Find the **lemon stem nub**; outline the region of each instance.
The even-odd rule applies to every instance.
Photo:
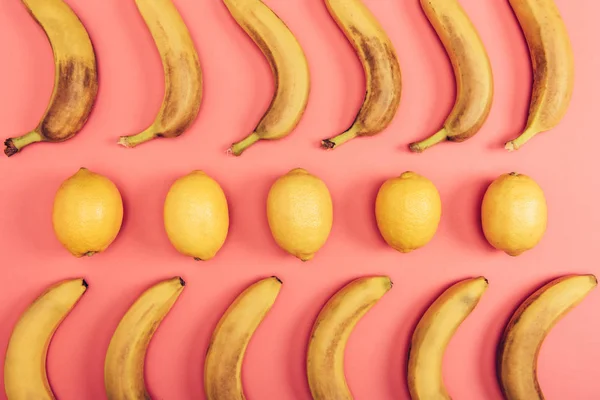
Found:
[[[344,132],[332,138],[323,140],[320,147],[327,149],[332,149],[341,145],[357,137],[358,136],[359,128],[355,123],[354,125]]]
[[[517,150],[521,147],[538,133],[538,131],[528,128],[517,138],[513,140],[506,143],[504,148],[509,151],[513,151]]]
[[[437,132],[433,135],[423,141],[411,143],[409,146],[411,151],[419,153],[424,151],[429,148],[444,141],[448,139],[448,134],[446,128],[443,128]]]
[[[132,148],[136,146],[151,140],[157,137],[156,131],[153,125],[142,132],[135,135],[127,136],[123,136],[119,138],[118,144],[119,144],[125,147]]]
[[[234,143],[231,147],[231,152],[236,156],[240,156],[246,149],[254,144],[260,140],[260,136],[255,132],[253,132],[245,138],[238,142]]]
[[[4,153],[9,157],[15,154],[25,147],[33,143],[39,142],[43,140],[43,139],[40,133],[36,131],[32,131],[28,133],[19,137],[7,139],[4,143],[6,147]]]

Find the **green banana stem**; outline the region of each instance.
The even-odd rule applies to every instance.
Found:
[[[120,137],[118,143],[119,144],[125,147],[132,148],[149,141],[159,136],[156,131],[156,129],[153,125],[145,130],[135,135],[125,136]]]
[[[231,146],[230,151],[236,156],[240,156],[246,149],[254,144],[261,139],[259,135],[255,132],[253,132],[245,138],[240,141],[235,143]]]
[[[32,131],[19,137],[7,139],[4,143],[5,147],[4,153],[9,157],[15,154],[25,147],[33,143],[39,142],[43,141],[43,137],[38,131]]]
[[[420,153],[431,147],[444,141],[448,139],[448,134],[446,128],[442,128],[442,129],[423,141],[411,143],[409,147],[412,152]]]

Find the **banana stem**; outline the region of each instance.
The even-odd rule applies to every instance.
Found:
[[[4,143],[6,147],[4,153],[9,157],[15,154],[25,147],[33,143],[39,142],[43,140],[42,136],[39,132],[35,131],[31,131],[19,137],[7,139]]]
[[[240,156],[246,149],[254,144],[261,139],[259,135],[255,132],[253,132],[245,138],[240,141],[233,144],[230,149],[232,153],[236,156]]]
[[[358,133],[361,129],[354,123],[348,130],[332,138],[326,139],[321,141],[321,147],[325,149],[332,149],[341,145],[357,137],[358,137]]]
[[[420,153],[431,147],[444,141],[448,139],[448,133],[445,127],[444,127],[433,135],[426,139],[419,142],[410,143],[409,147],[412,152]]]
[[[120,137],[118,143],[119,144],[125,147],[132,148],[151,140],[158,136],[156,130],[154,126],[150,126],[150,127],[143,131],[135,135],[125,136]]]
[[[520,136],[513,140],[506,143],[505,145],[505,149],[511,152],[517,150],[521,147],[538,133],[540,132],[531,128],[527,128]]]

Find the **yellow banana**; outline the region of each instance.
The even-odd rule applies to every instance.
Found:
[[[413,334],[408,357],[408,385],[412,400],[451,399],[444,385],[442,373],[442,362],[445,351],[448,344],[460,325],[471,313],[488,287],[488,281],[482,277],[464,280],[455,284],[442,293],[428,309],[419,322]]]
[[[270,64],[275,80],[275,91],[274,96],[268,109],[252,133],[242,140],[233,144],[230,150],[234,155],[239,156],[247,148],[260,140],[276,140],[287,136],[298,124],[306,108],[310,87],[310,79],[308,65],[305,55],[300,45],[284,22],[267,6],[260,0],[223,0],[233,17],[260,49]]]
[[[392,283],[389,277],[382,276],[380,277],[365,277],[354,280],[341,289],[328,301],[319,314],[312,331],[307,353],[307,372],[310,389],[314,400],[349,400],[353,398],[344,376],[344,355],[346,344],[355,326],[359,321],[392,287]]]
[[[86,281],[82,279],[73,279],[57,283],[50,287],[35,300],[21,316],[11,335],[9,342],[5,360],[4,373],[4,382],[7,398],[16,400],[25,399],[34,399],[38,400],[55,399],[46,374],[46,359],[48,347],[57,328],[77,303],[88,287]]]
[[[325,0],[328,10],[353,46],[362,64],[365,76],[366,90],[364,101],[351,127],[344,132],[334,137],[322,141],[322,148],[331,149],[359,136],[373,136],[385,129],[392,121],[398,109],[401,95],[401,72],[397,56],[392,44],[381,26],[366,6],[359,0]]]
[[[133,147],[158,137],[171,138],[178,137],[186,131],[198,115],[202,94],[202,74],[196,50],[188,29],[171,0],[134,0],[154,40],[161,58],[164,72],[165,86],[165,93],[161,107],[153,123],[144,131],[135,135],[121,137],[118,143],[126,147]]]
[[[533,86],[528,120],[524,131],[520,136],[506,144],[506,149],[510,151],[517,150],[539,133],[549,130],[557,126],[566,113],[572,96],[574,81],[574,61],[573,52],[568,34],[565,25],[553,0],[509,0],[524,33],[530,51],[533,73]]]
[[[205,393],[208,400],[241,400],[245,399],[243,391],[241,376],[242,365],[246,349],[253,334],[273,305],[281,288],[282,282],[276,277],[271,277],[259,281],[250,286],[241,293],[230,306],[222,317],[214,330],[206,356],[204,381],[205,385]]]
[[[480,129],[489,115],[493,98],[493,78],[490,62],[483,44],[474,26],[457,0],[421,0],[421,6],[444,46],[453,66],[456,83],[456,101],[441,130],[425,140],[410,144],[411,152],[421,152],[434,145],[446,140],[456,142],[462,142],[474,136]]]
[[[92,110],[98,92],[98,83],[96,59],[92,43],[84,26],[69,6],[61,0],[22,0],[32,16],[44,30],[52,47],[55,65],[54,89],[48,106],[42,119],[34,130],[22,136],[8,139],[4,142],[6,147],[4,151],[7,156],[12,156],[28,145],[38,142],[61,142],[69,139],[76,135],[84,126]]]
[[[507,325],[500,343],[497,362],[499,378],[502,390],[507,400],[544,400],[536,375],[538,353],[547,334],[560,319],[583,300],[588,293],[597,286],[597,278],[592,275],[574,275],[559,278],[545,285],[526,299],[515,312]]]
[[[134,303],[129,309],[120,322],[113,335],[106,354],[105,365],[105,383],[106,393],[109,400],[128,400],[151,399],[145,387],[144,376],[144,367],[146,352],[153,335],[161,322],[168,313],[184,289],[185,283],[181,277],[175,277],[156,284],[145,291]]]

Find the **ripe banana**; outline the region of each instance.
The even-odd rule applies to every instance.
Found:
[[[106,393],[109,400],[128,400],[151,399],[145,387],[144,376],[144,367],[146,352],[153,335],[161,322],[168,313],[184,289],[185,283],[183,279],[179,277],[174,278],[160,282],[146,290],[134,303],[129,309],[120,322],[113,335],[108,348],[105,361],[105,383]]]
[[[509,0],[524,33],[530,52],[533,71],[533,86],[527,124],[523,133],[515,139],[506,143],[505,148],[510,151],[517,150],[537,134],[551,129],[557,126],[566,113],[571,99],[574,85],[574,61],[573,52],[565,25],[553,0]]]
[[[260,0],[223,0],[233,17],[260,49],[267,59],[271,67],[275,80],[275,94],[268,109],[252,133],[242,140],[233,144],[230,150],[234,155],[239,156],[247,148],[260,140],[276,140],[287,136],[298,124],[306,108],[310,89],[310,79],[308,65],[305,55],[300,45],[284,22],[267,6]]]
[[[10,337],[4,365],[4,382],[7,399],[55,399],[46,374],[46,359],[48,347],[57,328],[83,295],[88,286],[84,279],[73,279],[57,283],[50,287],[35,300],[21,316]]]
[[[582,301],[589,292],[597,286],[597,278],[592,275],[576,275],[561,277],[545,285],[526,299],[516,311],[508,323],[500,343],[497,360],[498,374],[502,390],[507,400],[544,400],[536,375],[538,353],[547,334],[558,321],[573,308]]]
[[[334,137],[322,141],[322,148],[331,149],[359,136],[373,136],[381,132],[390,124],[398,109],[401,95],[401,72],[396,53],[390,40],[369,9],[359,0],[325,0],[328,10],[353,46],[362,64],[366,82],[366,92],[364,101],[351,127],[344,132]]]
[[[165,93],[161,107],[152,125],[142,132],[132,136],[124,136],[120,138],[118,143],[126,147],[133,147],[158,137],[171,138],[178,137],[186,131],[198,115],[202,94],[202,74],[196,50],[188,29],[171,0],[134,0],[154,40],[161,58],[164,72],[165,86]]]
[[[48,106],[42,119],[34,130],[22,136],[8,139],[4,142],[6,147],[4,151],[7,156],[12,156],[28,145],[38,142],[49,142],[53,143],[65,141],[76,135],[84,126],[92,110],[98,90],[98,83],[96,59],[92,43],[84,26],[68,5],[61,0],[22,0],[32,16],[45,32],[53,50],[55,69],[54,89]]]
[[[452,63],[456,82],[456,101],[441,130],[425,140],[410,144],[411,152],[421,152],[434,145],[446,140],[457,142],[465,141],[475,135],[480,129],[489,115],[493,98],[493,78],[490,62],[483,44],[474,26],[457,0],[421,0],[421,6],[438,35]]]
[[[245,399],[243,391],[241,376],[242,365],[246,349],[251,338],[257,328],[273,305],[281,288],[282,282],[276,277],[271,277],[256,282],[241,293],[230,306],[219,321],[213,333],[205,360],[205,393],[208,400],[241,400]]]
[[[389,277],[382,276],[380,277],[365,277],[352,281],[336,293],[325,305],[318,316],[312,331],[307,353],[307,372],[310,389],[314,400],[328,400],[332,399],[341,400],[353,398],[345,378],[344,369],[344,355],[346,344],[356,324],[392,287],[392,282]]]
[[[462,281],[455,284],[442,293],[428,309],[419,322],[413,334],[408,357],[408,385],[412,400],[445,399],[451,399],[444,385],[442,373],[442,362],[445,351],[448,344],[460,325],[471,313],[488,287],[488,282],[483,276]]]

